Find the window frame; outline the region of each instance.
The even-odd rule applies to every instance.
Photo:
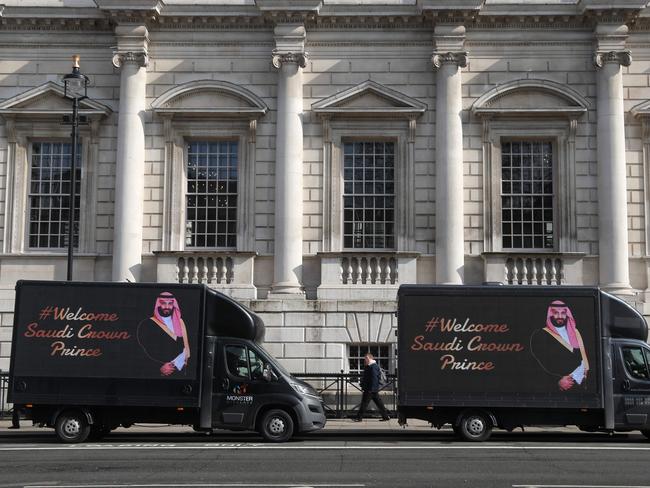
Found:
[[[345,216],[344,218],[345,207],[344,200],[345,196],[356,196],[356,193],[348,194],[345,193],[345,175],[344,177],[345,164],[343,160],[341,167],[342,171],[341,176],[343,189],[341,193],[341,247],[344,252],[392,252],[396,251],[397,243],[397,196],[398,186],[396,182],[399,162],[398,155],[398,141],[392,138],[387,137],[366,139],[355,136],[342,138],[341,145],[341,151],[345,159],[345,144],[366,143],[393,143],[395,149],[393,153],[393,191],[392,195],[393,201],[393,205],[392,209],[393,213],[393,231],[392,236],[394,245],[390,247],[345,247]],[[365,231],[361,235],[365,237]]]
[[[185,242],[184,250],[193,251],[204,251],[208,250],[229,251],[234,251],[238,250],[242,232],[241,233],[242,226],[241,219],[243,218],[241,208],[241,199],[242,195],[241,180],[242,159],[243,155],[241,140],[241,136],[236,138],[221,137],[204,138],[190,137],[184,138],[183,161],[183,170],[182,174],[183,182],[183,207],[182,211],[183,217],[182,224],[182,228],[186,230],[187,220],[187,191],[188,179],[187,174],[188,168],[187,164],[189,160],[188,150],[188,146],[193,143],[219,143],[223,142],[230,143],[235,142],[237,145],[237,191],[236,230],[235,235],[237,244],[233,246],[190,246]]]
[[[30,203],[31,163],[33,143],[54,142],[71,142],[69,131],[54,121],[19,122],[13,129],[15,133],[9,137],[9,152],[7,178],[7,203],[5,215],[4,252],[8,254],[60,255],[67,253],[67,246],[56,248],[33,248],[29,246]],[[94,253],[96,246],[96,194],[97,190],[96,171],[98,160],[97,124],[93,122],[91,128],[84,126],[80,127],[79,139],[81,164],[80,201],[88,203],[80,206],[79,219],[79,243],[75,249],[75,253]]]
[[[414,156],[414,122],[400,124],[394,120],[378,118],[374,120],[354,119],[340,119],[330,120],[326,118],[323,121],[326,133],[324,155],[323,243],[323,251],[328,252],[350,252],[354,253],[375,252],[391,253],[415,249],[415,225]],[[353,141],[376,142],[395,142],[394,185],[394,248],[345,248],[343,226],[344,162],[344,143]]]
[[[216,119],[186,120],[169,117],[163,117],[166,137],[163,224],[163,251],[221,251],[252,252],[254,248],[254,233],[255,229],[254,208],[255,180],[254,176],[256,145],[255,139],[256,121],[236,119],[232,120]],[[237,247],[191,247],[186,245],[186,208],[188,144],[197,141],[205,142],[222,141],[236,141],[238,145],[237,233]]]
[[[648,351],[644,347],[638,346],[626,345],[621,346],[621,353],[623,365],[625,372],[629,378],[635,381],[641,381],[650,382],[650,365],[649,360],[650,360]],[[627,362],[625,358],[625,351],[629,350],[636,350],[640,351],[641,358],[643,361],[645,366],[646,376],[642,378],[635,375],[628,367]]]
[[[575,170],[575,120],[531,120],[524,117],[510,120],[484,120],[484,204],[483,208],[484,222],[484,248],[486,252],[498,252],[518,254],[529,253],[575,252],[577,247]],[[554,248],[503,248],[501,185],[501,148],[503,142],[512,140],[551,141],[553,149],[554,222]]]
[[[31,171],[33,159],[33,151],[35,143],[46,144],[46,143],[55,144],[71,144],[71,140],[53,139],[32,139],[29,144],[27,160],[28,167],[27,168],[26,196],[25,205],[26,218],[25,223],[25,248],[29,251],[34,251],[55,252],[68,249],[67,244],[57,247],[32,247],[29,242],[30,240],[31,212],[32,208],[31,203],[32,192],[31,191]],[[83,147],[80,143],[81,149],[79,156],[80,162],[80,176],[77,182],[80,188],[80,203],[85,200],[83,200],[84,163],[83,159],[84,153]],[[78,242],[74,249],[77,253],[81,245],[82,229],[82,209],[83,205],[80,204],[79,209],[78,236]],[[59,196],[68,197],[68,193],[60,193]],[[67,223],[67,221],[59,221],[62,223]],[[63,232],[59,235],[65,235]],[[68,232],[65,232],[66,237]]]
[[[358,373],[351,366],[350,361],[353,360],[363,359],[364,353],[360,356],[351,356],[351,348],[355,347],[362,348],[368,348],[372,354],[372,348],[388,347],[388,356],[386,357],[378,356],[373,354],[375,358],[379,357],[379,359],[386,359],[388,363],[384,369],[386,370],[388,374],[396,374],[397,344],[392,342],[357,342],[347,344],[347,369],[350,374],[363,374],[363,366]],[[383,367],[381,363],[377,362],[382,367]]]

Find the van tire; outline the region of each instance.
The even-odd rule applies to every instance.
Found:
[[[80,443],[85,441],[88,437],[90,433],[91,427],[85,414],[79,410],[66,410],[61,413],[58,416],[55,423],[55,431],[59,439],[65,443]]]
[[[270,442],[283,442],[287,441],[293,436],[294,424],[292,417],[284,410],[280,409],[272,409],[265,413],[262,418],[260,425],[260,433],[264,439]]]
[[[650,429],[644,430],[646,429],[642,430],[641,429],[641,433],[648,439],[650,439]]]
[[[487,440],[491,434],[493,426],[491,418],[485,413],[478,411],[471,411],[463,414],[460,420],[459,427],[460,435],[464,440],[474,442],[479,442]]]

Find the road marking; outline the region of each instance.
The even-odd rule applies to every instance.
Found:
[[[27,488],[165,488],[169,487],[210,488],[220,487],[229,488],[252,488],[256,487],[273,488],[356,488],[365,487],[365,484],[314,484],[310,483],[302,484],[291,483],[293,484],[255,483],[222,483],[200,484],[185,484],[175,483],[173,484],[94,484],[72,485],[23,485]]]
[[[376,445],[360,446],[347,446],[315,445],[305,446],[277,445],[214,445],[208,444],[202,445],[148,444],[95,444],[92,445],[31,446],[0,447],[0,451],[63,451],[74,450],[85,451],[113,449],[128,450],[254,450],[262,449],[273,450],[478,450],[538,450],[605,451],[650,451],[650,446],[643,447],[631,446],[577,446],[573,445],[553,446],[538,446],[534,445],[510,446],[491,445],[487,446],[452,446],[448,445],[430,446],[380,446]]]
[[[591,484],[587,485],[557,485],[535,484],[528,484],[526,485],[512,485],[513,488],[650,488],[650,486],[646,485],[640,486],[642,485],[595,485]]]

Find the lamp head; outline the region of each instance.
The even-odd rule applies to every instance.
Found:
[[[87,85],[89,80],[87,76],[83,75],[80,71],[80,67],[79,62],[80,58],[79,54],[72,57],[73,61],[73,68],[71,73],[66,75],[63,77],[64,85],[64,96],[69,99],[74,100],[81,100],[87,98]]]

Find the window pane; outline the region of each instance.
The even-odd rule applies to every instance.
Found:
[[[395,368],[393,362],[394,355],[391,355],[391,349],[394,345],[386,343],[364,343],[360,344],[350,344],[348,353],[349,365],[349,372],[353,374],[361,374],[364,368],[364,357],[366,353],[371,353],[378,364],[381,368],[389,372],[394,372]]]
[[[394,143],[374,142],[344,143],[344,167],[354,167],[354,170],[344,169],[343,220],[344,237],[343,242],[345,248],[389,249],[394,245],[393,226],[387,224],[392,223],[394,207],[394,198],[395,188],[393,164],[395,147]]]
[[[627,347],[622,350],[625,367],[627,371],[633,378],[645,380],[650,379],[650,376],[648,371],[648,367],[645,361],[643,352],[641,348],[631,347]]]
[[[552,141],[505,141],[502,145],[502,150],[507,148],[507,154],[502,155],[501,205],[502,209],[502,248],[507,249],[546,249],[554,247],[553,220],[553,213],[554,198],[552,181],[553,164]],[[505,225],[505,222],[512,222],[513,226]],[[544,163],[545,169],[537,168]]]
[[[232,345],[226,347],[226,362],[229,373],[235,377],[249,378],[249,369],[247,357],[247,350],[246,346]]]
[[[33,142],[30,172],[31,177],[29,199],[29,248],[61,248],[67,246],[68,219],[70,203],[74,204],[73,244],[77,248],[79,244],[79,229],[81,174],[81,145],[77,147],[76,161],[74,166],[76,180],[74,201],[70,202],[72,147],[71,143],[53,142]]]
[[[187,167],[186,212],[187,219],[186,234],[186,243],[188,247],[236,247],[236,222],[238,175],[238,141],[197,141],[187,144]],[[226,225],[233,220],[234,226]]]

